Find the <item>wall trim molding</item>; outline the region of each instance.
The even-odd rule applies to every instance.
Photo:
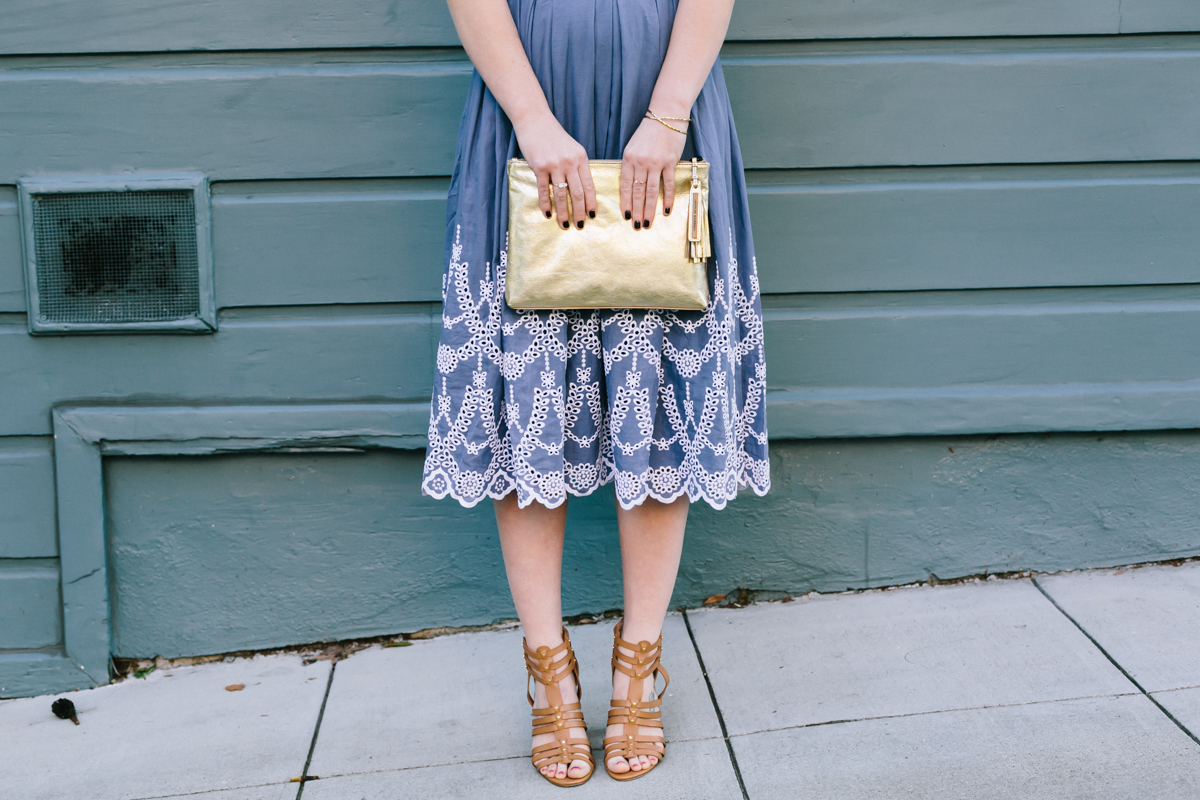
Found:
[[[768,428],[771,440],[823,438],[962,435],[1067,431],[1114,431],[1188,429],[1200,427],[1200,380],[1017,385],[980,385],[913,387],[859,387],[779,390],[767,392]]]
[[[203,455],[237,452],[300,452],[347,448],[424,449],[430,405],[424,401],[391,403],[267,404],[168,406],[58,406],[52,412],[63,613],[63,654],[4,654],[0,659],[0,694],[12,696],[33,687],[43,692],[106,684],[110,675],[111,637],[103,475],[104,456]],[[767,396],[772,440],[836,437],[938,435],[1056,431],[1103,431],[1190,428],[1200,427],[1200,381],[1043,386],[940,387],[771,391]]]
[[[69,664],[87,676],[79,685],[107,684],[110,676],[111,630],[102,458],[111,455],[195,455],[245,451],[297,451],[349,447],[411,449],[424,447],[430,405],[425,403],[199,406],[60,406],[53,409],[53,420],[65,659],[55,659],[59,667]],[[23,662],[0,663],[0,687],[16,682],[8,673],[20,670]]]

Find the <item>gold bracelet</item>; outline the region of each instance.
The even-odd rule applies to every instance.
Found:
[[[644,116],[658,121],[669,128],[675,131],[687,135],[687,130],[682,130],[664,121],[667,119],[691,122],[691,118],[665,117],[661,117],[648,109]]]

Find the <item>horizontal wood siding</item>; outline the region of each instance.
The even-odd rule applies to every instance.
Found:
[[[722,58],[735,116],[746,122],[738,129],[747,167],[757,168],[1010,163],[1196,159],[1200,144],[1190,132],[1200,120],[1200,105],[1178,101],[1200,90],[1200,39],[1184,36],[1176,38],[1149,38],[1116,46],[1109,40],[1088,39],[820,44],[741,45]]]
[[[751,172],[750,198],[761,284],[766,294],[1189,283],[1196,279],[1200,265],[1200,227],[1193,223],[1200,202],[1200,166],[1193,164],[1152,164],[874,169],[870,170],[775,170]],[[440,301],[440,264],[445,230],[445,178],[365,181],[219,183],[214,187],[213,230],[218,303],[221,307]],[[19,231],[14,204],[6,208],[0,188],[0,312],[22,313],[25,308]]]
[[[174,59],[151,59],[150,65],[128,57],[116,57],[112,63],[74,67],[60,58],[45,66],[26,65],[0,72],[0,183],[10,184],[20,177],[71,172],[102,173],[144,170],[204,172],[212,180],[283,178],[445,175],[452,169],[457,126],[471,71],[465,60],[390,63],[276,64],[265,56],[208,66],[176,64]]]
[[[214,255],[218,304],[224,307],[325,304],[441,302],[441,269],[429,268],[442,263],[445,231],[447,178],[377,181],[283,182],[277,184],[257,182],[218,184],[213,201]]]
[[[429,400],[440,310],[421,307],[408,311],[362,309],[350,313],[340,310],[330,314],[305,310],[223,315],[218,335],[171,335],[30,337],[21,325],[0,326],[0,408],[0,431],[19,430],[43,435],[50,434],[49,407],[58,403],[91,400],[109,402],[144,402],[167,398],[187,402],[338,400],[396,398]]]
[[[764,309],[775,486],[766,500],[695,512],[679,600],[744,586],[835,589],[983,570],[1110,563],[1199,552],[1187,474],[1200,417],[1200,4],[1186,0],[739,0],[721,57],[745,161]],[[71,530],[57,531],[52,410],[55,406],[398,403],[412,427],[396,435],[416,446],[430,393],[439,322],[446,192],[470,69],[443,4],[401,0],[292,1],[11,0],[0,26],[0,696],[86,684],[69,651],[73,619],[104,619],[103,604],[59,610],[59,556],[69,572]],[[469,511],[417,495],[417,451],[320,457],[291,453],[109,460],[110,586],[122,655],[181,654],[483,621],[508,613],[486,504]],[[212,181],[212,228],[219,331],[210,335],[29,336],[15,186],[22,177],[145,171],[199,171]],[[620,602],[615,573],[591,557],[611,554],[611,498],[599,495],[572,505],[572,525],[587,547],[567,606],[585,612]],[[1064,523],[1049,534],[1033,509],[998,503],[1012,474]],[[1148,501],[1127,485],[1131,464],[1169,477]],[[245,628],[216,629],[203,620],[236,613],[228,598],[241,598]],[[260,624],[277,597],[291,608],[278,636]],[[267,566],[261,586],[245,584],[239,553]],[[887,487],[868,514],[859,502],[885,472]],[[753,546],[732,548],[724,532],[752,526]],[[339,520],[349,527],[333,553],[323,532]],[[239,474],[256,486],[261,506],[228,481]],[[944,462],[950,446],[973,455],[952,469]],[[358,491],[370,495],[348,513],[338,503]],[[1108,516],[1141,520],[1128,537]],[[1070,470],[1103,465],[1089,484]],[[75,517],[105,519],[98,500]],[[352,590],[366,588],[380,601],[368,608]],[[1014,519],[1012,532],[997,533],[997,518]]]
[[[191,50],[234,50],[445,46],[459,44],[445,3],[422,0],[347,0],[333,4],[319,0],[199,0],[185,4],[164,0],[100,0],[84,4],[62,1],[8,0],[0,36],[0,53],[83,53]],[[801,3],[766,0],[737,0],[729,30],[730,40],[1105,34],[1200,30],[1200,9],[1191,0],[817,0]]]
[[[1200,203],[1200,164],[1085,164],[1060,166],[920,168],[753,172],[749,198],[756,235],[756,252],[764,293],[894,291],[1069,286],[1104,286],[1190,283],[1200,275],[1200,227],[1194,223]]]
[[[747,167],[768,169],[861,166],[1179,160],[1200,158],[1200,105],[1176,101],[1200,91],[1200,36],[1142,38],[1123,46],[1095,39],[923,42],[745,44],[722,59]],[[215,180],[283,178],[432,176],[449,174],[453,165],[455,135],[471,67],[466,60],[317,63],[273,63],[269,55],[194,62],[194,57],[114,57],[110,62],[73,66],[63,59],[19,61],[0,78],[0,183],[10,184],[20,177],[53,173],[195,169]]]

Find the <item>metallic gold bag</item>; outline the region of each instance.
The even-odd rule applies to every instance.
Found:
[[[547,219],[540,207],[535,175],[524,159],[508,160],[509,222],[505,300],[513,309],[654,308],[681,310],[704,310],[708,303],[707,259],[711,254],[708,208],[709,162],[697,159],[677,162],[675,174],[675,211],[664,216],[661,186],[652,225],[637,231],[623,216],[620,207],[621,160],[589,160],[597,201],[596,218],[585,217],[584,226],[564,228],[556,218]],[[679,207],[686,196],[687,209]]]

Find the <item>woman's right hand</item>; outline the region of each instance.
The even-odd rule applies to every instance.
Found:
[[[547,218],[553,215],[564,229],[573,225],[583,229],[585,217],[595,218],[596,198],[586,150],[562,126],[548,110],[544,116],[519,128],[514,126],[520,152],[537,177],[540,207]],[[570,199],[570,215],[568,215],[568,195]],[[566,182],[566,187],[552,186]]]

